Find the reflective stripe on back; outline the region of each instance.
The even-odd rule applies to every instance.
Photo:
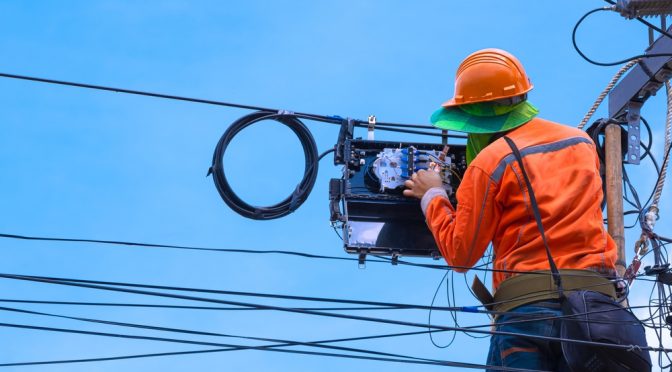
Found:
[[[532,146],[521,149],[520,152],[522,157],[533,154],[545,153],[558,151],[560,150],[577,144],[584,143],[591,145],[593,144],[589,139],[581,137],[574,137],[552,143]],[[512,153],[503,158],[499,163],[496,169],[491,173],[491,179],[495,182],[499,182],[506,168],[510,163],[515,162],[515,157]]]

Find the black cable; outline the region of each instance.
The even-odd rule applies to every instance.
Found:
[[[3,278],[60,285],[127,293],[197,301],[239,306],[255,307],[281,311],[285,312],[328,317],[361,321],[409,326],[414,327],[426,328],[427,324],[381,318],[368,317],[346,314],[341,314],[302,310],[278,306],[257,304],[201,297],[180,295],[176,294],[97,285],[80,282],[56,280],[43,277],[29,276],[6,274],[0,274]],[[551,341],[571,342],[573,343],[592,346],[601,346],[616,349],[628,350],[633,345],[619,345],[597,342],[569,339],[558,337],[551,337],[539,335],[522,334],[510,332],[496,331],[489,331],[446,326],[433,325],[429,326],[434,329],[465,331],[476,333],[494,335],[501,335],[521,337]],[[639,347],[643,350],[672,352],[672,349],[663,348],[645,347]]]
[[[435,347],[439,348],[444,349],[452,345],[456,337],[457,331],[452,332],[450,341],[444,345],[440,345],[434,340],[432,326],[431,328],[432,320],[432,311],[436,298],[441,287],[444,281],[446,282],[446,286],[448,287],[448,283],[447,278],[449,273],[453,273],[447,271],[443,276],[438,285],[435,291],[431,301],[430,308],[428,312],[428,327],[427,331],[431,342]],[[448,306],[450,306],[450,302],[448,302]]]
[[[187,97],[158,93],[127,89],[73,82],[35,77],[14,74],[0,73],[0,77],[52,84],[90,89],[107,91],[111,92],[153,97],[158,98],[190,102],[244,109],[253,110],[276,111],[277,110],[256,106],[247,105],[211,100]]]
[[[103,244],[131,246],[153,248],[161,248],[187,250],[204,251],[231,253],[260,254],[275,254],[295,256],[307,258],[336,260],[353,261],[358,261],[358,258],[334,256],[318,255],[296,251],[278,250],[233,249],[201,247],[150,243],[92,239],[70,238],[42,237],[0,233],[0,238],[37,241],[63,242]],[[374,260],[369,262],[378,262]],[[444,269],[447,267],[441,267]]]
[[[657,174],[660,173],[660,168],[652,153],[651,152],[651,148],[653,144],[653,137],[652,130],[648,122],[645,118],[640,116],[642,122],[647,130],[648,140],[647,144],[645,144],[640,141],[641,146],[644,150],[644,154],[640,158],[640,160],[644,160],[648,156],[653,164]]]
[[[661,28],[654,25],[640,17],[635,18],[641,23],[656,31],[669,38],[672,38],[672,34],[669,33]]]
[[[356,337],[347,339],[312,342],[291,341],[289,340],[235,335],[212,332],[197,331],[188,329],[154,326],[143,324],[120,322],[96,319],[77,317],[13,308],[0,307],[0,310],[4,311],[66,319],[90,323],[110,325],[128,328],[132,328],[174,333],[188,334],[193,335],[231,338],[278,343],[274,345],[267,345],[263,348],[276,348],[292,346],[303,346],[327,349],[392,357],[402,357],[401,355],[348,347],[328,345],[324,345],[324,343],[329,343],[378,338],[377,336]],[[162,341],[182,343],[191,343],[198,342],[199,345],[233,347],[238,347],[239,345],[204,343],[189,340],[158,338],[143,336],[138,336],[126,337],[129,335],[120,335],[124,338],[133,338],[140,337],[144,339],[155,341]],[[422,360],[438,362],[440,361],[408,356],[402,356],[406,359]],[[93,335],[115,337],[120,334],[97,333],[97,332]],[[72,330],[55,329],[59,331],[71,332]]]
[[[128,323],[116,322],[94,319],[67,316],[49,313],[31,311],[29,310],[3,307],[0,307],[0,310],[53,317],[64,318],[81,321],[105,324],[125,327],[149,329],[161,331],[181,333],[201,334],[207,336],[216,336],[247,339],[251,340],[290,343],[298,345],[313,346],[312,344],[320,344],[335,343],[357,341],[386,338],[390,338],[414,335],[419,335],[427,333],[429,331],[419,331],[384,334],[324,340],[319,341],[307,342],[292,341],[245,336],[242,336],[195,331],[171,328],[150,326]],[[432,332],[444,332],[441,330],[436,330]]]
[[[45,282],[63,282],[126,287],[148,289],[156,289],[173,291],[203,293],[262,298],[267,298],[316,302],[322,302],[341,303],[359,305],[393,307],[404,309],[429,310],[430,309],[444,311],[463,311],[489,313],[491,312],[477,309],[483,305],[460,307],[443,307],[420,305],[358,300],[354,300],[331,298],[288,295],[272,294],[266,293],[208,289],[146,284],[92,280],[38,276],[17,275],[9,274],[0,274],[0,278],[4,275],[14,277],[35,278]],[[558,292],[554,290],[552,291],[543,291],[532,293],[528,296],[533,297],[542,294]],[[507,303],[514,300],[495,302],[491,305]],[[524,296],[518,299],[524,299]]]
[[[422,358],[370,350],[329,345],[324,344],[404,336],[421,334],[427,331],[399,333],[346,338],[309,342],[293,341],[278,339],[233,335],[174,328],[151,326],[147,325],[68,316],[11,308],[0,308],[0,310],[14,312],[76,320],[85,322],[153,330],[158,331],[192,334],[196,335],[235,338],[259,341],[274,342],[281,344],[258,346],[247,346],[195,341],[170,338],[130,335],[115,333],[85,331],[70,329],[1,323],[0,326],[58,332],[136,339],[193,344],[212,346],[222,346],[236,350],[253,350],[276,351],[271,349],[292,346],[305,346],[360,353],[389,357],[402,358],[412,361],[428,362],[451,366],[458,366],[454,362]]]
[[[315,140],[306,126],[294,116],[289,114],[281,114],[265,111],[258,111],[240,118],[230,125],[220,139],[214,151],[212,165],[207,174],[212,174],[215,185],[224,202],[234,211],[244,217],[257,220],[266,220],[279,218],[294,212],[306,200],[314,185],[318,171],[318,155]],[[273,120],[285,125],[291,129],[297,136],[303,148],[305,160],[304,175],[292,194],[277,204],[266,207],[253,206],[245,202],[236,195],[226,178],[224,166],[224,155],[229,144],[238,133],[249,126],[263,120]]]
[[[667,238],[654,233],[653,236],[655,238],[659,240],[661,240],[667,243],[672,243],[672,239],[671,238]]]
[[[604,7],[600,8],[597,8],[590,11],[583,15],[575,25],[572,34],[572,42],[575,50],[583,59],[592,64],[600,66],[611,66],[620,65],[636,59],[658,57],[672,57],[672,53],[642,54],[618,61],[605,63],[606,62],[599,62],[591,59],[584,54],[578,46],[576,40],[576,33],[579,26],[588,16],[594,13],[601,11],[608,11],[612,10],[611,7]]]
[[[307,355],[328,356],[336,357],[404,363],[409,364],[418,364],[448,366],[479,369],[487,366],[468,363],[434,360],[421,358],[417,359],[410,357],[390,353],[376,352],[368,350],[363,352],[371,353],[375,355],[390,355],[396,358],[331,353],[271,348],[272,345],[252,346],[207,342],[194,341],[160,337],[142,336],[103,332],[97,332],[63,328],[36,326],[20,324],[4,323],[0,323],[0,327],[5,327],[46,331],[110,337],[129,339],[136,339],[168,342],[226,347],[222,351],[245,350],[259,350],[286,353],[291,353]],[[15,363],[5,363],[0,366],[6,366],[29,365],[25,363],[19,364]],[[508,371],[531,371],[527,369],[521,369],[509,368],[503,367]],[[44,361],[40,364],[46,364]],[[334,346],[327,346],[331,348]]]
[[[429,310],[428,306],[365,301],[299,296],[282,295],[252,292],[244,292],[191,288],[130,283],[114,282],[50,277],[17,275],[5,274],[14,277],[35,278],[44,283],[61,282],[57,284],[70,283],[83,283],[87,284],[119,286],[124,287],[138,288],[159,289],[173,291],[182,291],[202,293],[209,293],[230,295],[285,299],[305,301],[332,302],[358,304],[366,304],[376,306],[384,306],[395,307],[399,309],[412,309]],[[433,310],[438,310],[454,312],[458,311],[496,315],[509,314],[509,312],[497,312],[485,310],[477,310],[484,305],[477,306],[443,307],[432,307]],[[541,294],[558,293],[557,289],[550,291],[539,291],[531,293],[527,296],[521,296],[516,300],[537,296]],[[508,303],[515,300],[493,302],[492,305]],[[258,310],[274,310],[273,306],[269,308],[261,306]],[[586,286],[585,289],[590,290],[592,286]],[[301,308],[292,307],[293,310],[300,310]],[[597,284],[594,286],[600,286],[603,284]],[[230,301],[227,303],[236,304]],[[247,305],[237,305],[240,306],[249,306]]]
[[[152,289],[186,292],[202,293],[237,296],[279,299],[313,302],[339,303],[356,305],[377,306],[389,308],[427,310],[432,309],[438,311],[459,311],[461,308],[453,307],[432,307],[423,305],[370,301],[344,299],[319,297],[301,296],[251,292],[221,290],[181,287],[118,282],[86,280],[67,278],[44,277],[32,276],[23,276],[26,277],[43,279],[47,281],[55,281],[79,283],[137,288]]]
[[[641,23],[668,37],[672,39],[672,34],[671,34],[660,28],[652,24],[645,20],[641,17],[637,17],[634,19],[636,19]],[[612,5],[617,5],[615,1],[609,0],[603,0],[606,2]]]
[[[105,244],[143,247],[152,248],[161,248],[187,250],[204,251],[227,253],[260,254],[275,254],[295,256],[314,259],[323,259],[358,262],[358,258],[334,256],[320,255],[296,251],[280,250],[229,249],[188,246],[124,241],[108,240],[73,238],[42,237],[0,233],[0,238],[37,241],[64,242]],[[452,268],[446,265],[412,263],[407,261],[399,260],[396,262],[400,265],[445,270]],[[367,262],[382,263],[389,263],[392,261],[385,257],[373,255],[379,259],[368,259]],[[329,150],[322,155],[324,155],[333,150]]]
[[[450,366],[462,368],[495,370],[499,371],[528,372],[533,372],[538,370],[514,368],[510,367],[492,366],[461,362],[443,361],[439,364],[430,362],[415,361],[399,359],[370,357],[344,354],[324,353],[293,350],[268,349],[268,351],[320,356],[328,356],[332,357],[390,362],[431,365]],[[43,365],[63,364],[93,362],[97,362],[154,357],[159,357],[185,355],[220,352],[233,351],[238,350],[235,348],[223,348],[219,349],[212,349],[174,352],[170,352],[146,354],[138,354],[110,357],[94,358],[59,360],[28,362],[8,363],[0,364],[0,367]]]
[[[478,298],[469,284],[467,280],[467,274],[466,272],[461,274],[464,280],[465,285],[471,294],[473,298]],[[473,335],[468,332],[464,332],[465,335],[469,337],[477,339],[482,338],[486,338],[489,336],[487,335],[481,335],[479,336]],[[459,327],[464,327],[459,324],[458,320],[458,316],[456,312],[452,312],[455,325]],[[453,285],[452,289],[454,294],[455,290],[454,286]],[[456,304],[456,301],[453,302]]]
[[[36,241],[87,243],[132,246],[152,248],[160,248],[218,252],[227,253],[262,254],[277,254],[295,256],[314,259],[323,259],[358,262],[358,258],[348,257],[318,255],[296,251],[278,250],[227,249],[221,248],[213,248],[175,245],[122,241],[75,238],[63,238],[32,236],[13,234],[0,233],[0,238]],[[398,260],[396,264],[408,266],[443,270],[458,269],[498,272],[502,273],[547,276],[551,274],[546,273],[498,269],[486,268],[475,266],[474,267],[431,264],[421,264],[402,260]],[[378,259],[367,259],[367,262],[382,263],[388,264],[392,262],[391,258],[375,255],[371,255]]]
[[[150,308],[175,309],[194,310],[238,311],[263,310],[268,310],[266,309],[239,307],[194,306],[182,305],[148,304],[136,303],[89,302],[75,301],[59,301],[37,300],[3,299],[0,299],[0,303],[19,303],[26,304],[49,305],[83,306],[104,307],[127,307]],[[398,310],[406,308],[395,306],[362,306],[358,307],[298,307],[298,309],[307,310],[332,311],[360,311],[383,310]]]
[[[645,202],[643,206],[648,207],[656,191],[656,186],[660,183],[662,175],[662,173],[659,173],[656,182],[654,183],[654,187],[646,203]],[[663,159],[662,166],[663,167],[664,167],[668,160],[670,154],[670,150],[672,150],[672,146],[670,146],[667,150]]]
[[[158,93],[105,86],[51,79],[23,75],[4,73],[0,72],[0,77],[43,83],[106,91],[120,93],[144,96],[197,103],[268,112],[284,112],[286,111],[276,109],[211,100]],[[439,137],[444,135],[438,133],[414,131],[403,130],[394,128],[409,128],[436,129],[429,125],[407,124],[378,122],[375,127],[382,131],[390,131],[404,133],[420,134]],[[293,115],[311,120],[334,124],[340,124],[342,118],[338,116],[319,115],[299,112],[292,112]],[[457,138],[466,139],[465,135],[446,134],[450,138]],[[363,121],[357,121],[359,127],[366,127]]]
[[[358,262],[358,258],[334,256],[318,255],[296,251],[276,250],[229,249],[160,244],[150,243],[109,240],[86,239],[80,238],[67,238],[45,237],[0,233],[0,238],[36,241],[87,243],[133,246],[153,248],[161,248],[219,252],[228,253],[261,254],[280,254],[315,259],[323,259]],[[448,265],[426,264],[415,263],[398,259],[397,264],[400,265],[433,269],[446,270],[458,269],[500,273],[543,276],[549,276],[549,273],[499,269],[475,266],[471,267],[466,266]],[[371,255],[378,259],[367,259],[367,262],[382,263],[390,264],[393,260],[383,256],[375,255]],[[589,276],[591,275],[573,274],[565,274],[571,276]]]

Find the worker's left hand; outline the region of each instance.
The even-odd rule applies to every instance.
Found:
[[[440,174],[435,171],[420,170],[413,174],[410,180],[405,181],[405,185],[407,189],[403,191],[404,196],[421,199],[428,190],[434,187],[442,187],[443,183]]]

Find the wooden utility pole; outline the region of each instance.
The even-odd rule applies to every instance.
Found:
[[[618,255],[616,266],[618,272],[622,277],[626,269],[623,205],[623,174],[622,170],[623,162],[623,158],[621,146],[621,127],[616,124],[610,124],[606,126],[605,135],[605,159],[607,211],[608,231],[611,236],[617,245]]]

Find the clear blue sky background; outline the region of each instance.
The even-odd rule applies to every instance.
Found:
[[[593,67],[572,50],[570,35],[573,25],[585,11],[605,4],[601,0],[543,1],[285,1],[171,1],[0,1],[0,71],[221,100],[307,112],[364,118],[371,113],[386,121],[424,123],[441,102],[452,95],[454,70],[465,55],[484,47],[506,48],[522,60],[535,85],[529,99],[541,109],[540,116],[576,126],[617,68]],[[249,249],[291,249],[319,254],[347,256],[328,222],[327,180],[340,174],[329,158],[323,160],[316,185],[308,201],[295,214],[273,221],[251,221],[238,216],[224,205],[210,179],[205,177],[215,144],[228,125],[247,111],[196,104],[0,79],[0,231],[7,233],[123,240]],[[291,257],[192,252],[80,244],[54,244],[1,240],[0,272],[424,304],[429,304],[442,275],[441,271],[373,264],[361,271],[355,263],[312,260]],[[410,328],[263,311],[234,311],[222,312],[24,305],[20,307],[88,317],[262,337],[314,340],[406,331]],[[284,126],[263,124],[244,131],[229,148],[230,179],[242,198],[256,204],[270,204],[287,196],[301,177],[304,160],[298,140]],[[254,351],[224,353],[87,364],[14,368],[18,371],[168,371],[201,370],[264,371],[422,371],[438,368]],[[0,328],[0,363],[190,350],[206,347]],[[589,19],[578,35],[581,46],[597,60],[616,60],[641,52],[648,44],[646,29],[613,13],[601,13]],[[485,363],[488,342],[460,334],[450,348],[436,349],[426,335],[353,343],[348,346],[455,361]],[[1,280],[0,297],[16,299],[174,303],[178,301]],[[238,343],[245,341],[163,334],[1,312],[2,322]],[[663,93],[648,102],[643,112],[655,128],[654,154],[661,160],[665,109]],[[648,163],[629,169],[641,195],[648,195],[656,178]],[[338,127],[309,122],[320,151],[334,146]],[[426,322],[428,312],[395,310],[363,313],[370,316]],[[658,232],[670,236],[670,188],[663,195]],[[454,276],[459,305],[476,305],[461,275]],[[377,139],[428,141],[434,139],[379,132]],[[636,301],[647,303],[649,284],[638,283],[633,290]],[[462,325],[488,323],[486,316],[460,317]],[[448,314],[438,314],[432,321],[452,325]],[[628,256],[639,232],[628,233]],[[287,301],[256,301],[281,305],[307,306]],[[438,334],[438,343],[450,341],[449,334]],[[445,294],[437,303],[445,305]]]

